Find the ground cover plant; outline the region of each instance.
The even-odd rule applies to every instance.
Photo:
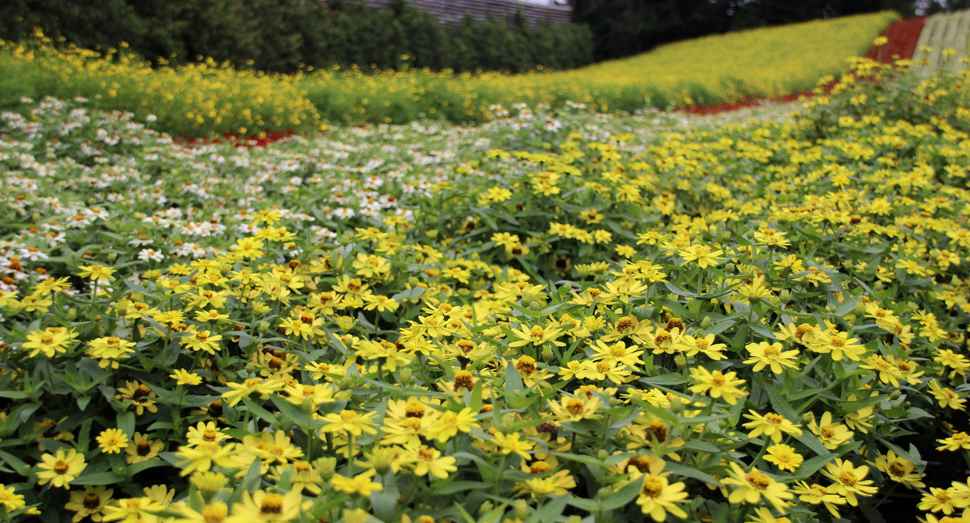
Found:
[[[71,47],[57,48],[42,36],[32,42],[5,45],[0,51],[0,107],[26,112],[19,99],[52,96],[67,99],[80,95],[89,99],[92,108],[133,112],[141,122],[153,115],[152,129],[194,137],[215,134],[254,134],[264,130],[312,132],[327,124],[404,123],[424,118],[459,123],[480,123],[509,111],[515,114],[514,103],[561,108],[569,101],[603,112],[632,112],[647,108],[664,108],[737,101],[751,97],[780,96],[809,90],[822,76],[840,74],[848,68],[847,58],[864,54],[872,41],[898,15],[887,12],[726,34],[667,45],[646,54],[571,71],[541,72],[517,75],[498,73],[469,74],[438,73],[409,67],[407,57],[397,71],[381,71],[367,66],[321,70],[306,69],[293,75],[274,75],[240,70],[211,60],[177,68],[154,68],[120,46],[103,54]]]
[[[970,502],[966,348],[970,197],[965,166],[970,140],[970,103],[964,77],[903,75],[890,82],[856,83],[849,77],[795,116],[730,125],[725,118],[690,128],[659,112],[619,118],[568,103],[560,110],[522,105],[476,129],[424,123],[333,128],[323,135],[291,136],[264,148],[181,142],[151,130],[128,114],[91,111],[85,99],[27,101],[29,112],[2,114],[0,213],[0,519],[210,522],[287,521],[879,521],[888,501],[918,511],[926,521],[961,521]],[[900,72],[862,61],[856,69],[868,77]]]
[[[923,29],[919,35],[917,46],[913,59],[923,63],[922,68],[928,71],[943,68],[956,72],[966,67],[966,60],[968,49],[968,40],[970,40],[970,10],[964,10],[951,13],[939,13],[927,18]]]

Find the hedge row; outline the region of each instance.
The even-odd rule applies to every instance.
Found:
[[[205,57],[247,68],[275,72],[294,72],[305,66],[314,68],[356,65],[383,69],[422,68],[462,71],[488,70],[517,72],[538,68],[567,69],[592,62],[592,38],[587,26],[541,23],[532,28],[520,14],[504,20],[491,19],[479,22],[467,18],[458,24],[441,24],[434,15],[397,0],[387,10],[356,2],[279,0],[13,0],[0,21],[0,39],[19,41],[29,37],[38,28],[51,37],[91,49],[107,49],[121,42],[154,63],[185,63]]]

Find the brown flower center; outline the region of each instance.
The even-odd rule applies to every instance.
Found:
[[[765,490],[772,482],[771,478],[767,476],[756,471],[752,471],[749,475],[749,480],[752,486],[757,490]]]
[[[83,505],[86,509],[90,510],[94,510],[99,506],[101,501],[98,493],[94,491],[90,491],[85,494],[83,501]]]
[[[472,391],[474,387],[472,375],[466,371],[458,371],[455,376],[455,390],[462,389],[466,389]]]
[[[578,415],[583,412],[585,405],[581,399],[571,398],[566,401],[565,407],[567,411],[574,415]]]
[[[58,474],[64,474],[68,472],[70,467],[66,461],[62,460],[57,460],[54,465],[53,470]]]
[[[412,400],[407,402],[405,412],[406,417],[415,418],[422,418],[425,414],[425,408],[422,403],[417,401]]]
[[[273,493],[264,495],[261,502],[260,513],[262,515],[276,514],[277,515],[282,513],[282,511],[284,500],[281,495]]]
[[[537,461],[530,466],[530,473],[534,475],[542,474],[552,469],[546,462],[542,461]]]
[[[773,413],[769,413],[764,416],[765,421],[769,424],[774,425],[778,425],[782,424],[786,419],[780,415]]]
[[[642,495],[652,498],[658,498],[663,492],[663,482],[659,478],[652,476],[646,476],[642,490]]]
[[[858,478],[856,476],[853,471],[841,471],[838,477],[839,482],[847,486],[853,486],[858,482]]]
[[[901,477],[906,475],[906,468],[901,462],[894,461],[889,464],[888,469],[889,473],[893,476],[897,477]]]

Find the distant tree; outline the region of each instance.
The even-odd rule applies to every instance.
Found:
[[[571,0],[574,22],[588,25],[593,35],[595,58],[601,60],[631,55],[651,49],[663,43],[736,30],[791,23],[884,10],[895,10],[905,17],[913,16],[916,8],[915,0]],[[970,0],[920,0],[926,2],[941,2],[949,4],[970,4]]]

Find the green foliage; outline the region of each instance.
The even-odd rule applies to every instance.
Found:
[[[0,38],[19,42],[33,35],[35,26],[56,40],[64,40],[88,49],[106,49],[125,41],[133,51],[154,62],[185,63],[209,57],[220,63],[226,61],[237,66],[272,72],[295,72],[303,66],[324,67],[358,65],[363,68],[398,69],[404,66],[441,70],[470,71],[480,70],[525,71],[540,66],[559,70],[591,63],[592,36],[584,26],[540,24],[531,29],[520,14],[507,20],[465,21],[459,24],[442,25],[434,15],[399,1],[386,10],[354,2],[305,2],[298,0],[108,0],[104,1],[16,0],[0,22]]]

